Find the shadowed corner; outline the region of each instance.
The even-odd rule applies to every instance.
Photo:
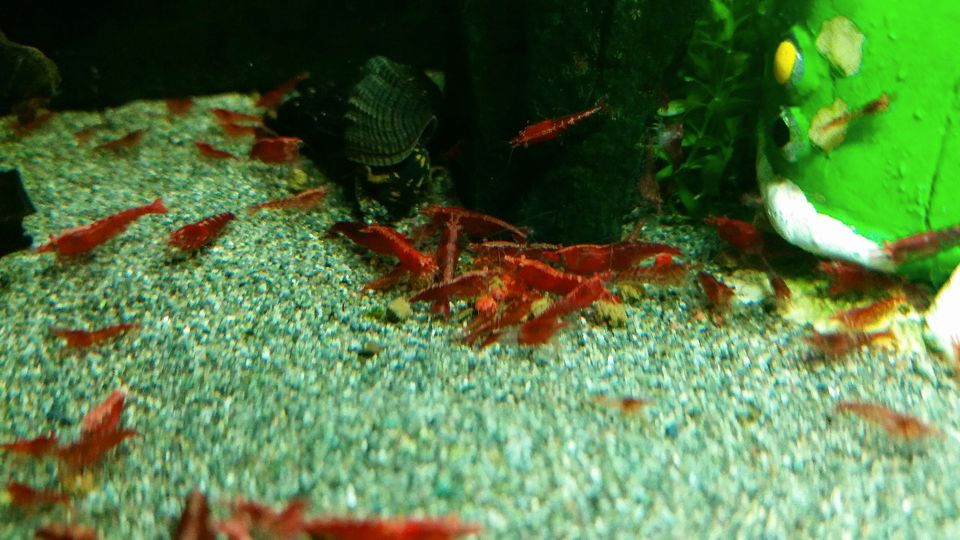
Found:
[[[23,187],[19,172],[15,170],[0,171],[0,257],[29,247],[32,243],[32,238],[25,233],[22,224],[23,218],[31,214],[35,213],[35,209]]]

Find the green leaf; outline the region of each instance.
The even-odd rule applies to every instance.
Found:
[[[735,23],[733,15],[730,9],[725,3],[720,0],[711,0],[711,4],[714,11],[714,15],[723,25],[723,29],[720,35],[720,39],[727,42],[731,40],[734,33]]]
[[[695,195],[687,189],[681,186],[676,191],[679,200],[689,214],[698,214],[700,205]]]
[[[660,181],[669,178],[674,175],[674,170],[672,164],[669,164],[657,171],[655,176],[659,182]]]

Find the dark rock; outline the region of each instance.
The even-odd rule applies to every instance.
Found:
[[[12,106],[30,98],[48,98],[53,96],[59,88],[61,80],[57,66],[38,49],[12,42],[0,31],[0,110],[6,110]]]
[[[642,144],[665,75],[684,49],[697,15],[704,12],[706,0],[676,0],[668,3],[655,0],[532,0],[528,2],[497,1],[460,3],[465,57],[463,73],[448,73],[448,80],[464,80],[465,88],[449,85],[452,100],[464,99],[465,116],[458,121],[466,127],[465,170],[470,171],[462,191],[466,204],[533,229],[538,240],[557,242],[609,241],[618,238],[622,219],[635,202],[643,155]],[[567,131],[560,138],[512,151],[507,142],[529,123],[587,109],[599,98],[606,99],[608,110]]]
[[[59,66],[64,82],[62,91],[52,104],[55,108],[86,109],[114,106],[136,99],[160,99],[235,91],[248,92],[268,90],[299,72],[308,71],[317,79],[342,80],[370,57],[382,53],[404,63],[442,67],[445,57],[445,30],[454,3],[443,0],[419,0],[411,2],[356,0],[345,2],[306,0],[231,0],[170,0],[162,2],[99,1],[95,4],[46,0],[3,0],[0,4],[0,20],[10,39],[39,47]]]
[[[355,194],[355,181],[366,175],[363,166],[347,160],[344,148],[345,115],[348,109],[348,100],[351,86],[359,76],[359,70],[339,81],[308,80],[298,85],[298,94],[287,100],[278,108],[274,117],[266,116],[266,126],[282,135],[298,137],[304,141],[301,154],[313,161],[329,179],[344,187],[347,194]]]
[[[345,119],[351,80],[321,82],[316,79],[308,79],[298,86],[297,95],[283,102],[276,112],[276,116],[267,116],[265,120],[269,128],[284,136],[297,136],[305,142],[300,152],[325,169],[331,178],[339,181],[351,166],[346,166],[343,135],[345,128]]]
[[[36,211],[23,187],[19,173],[15,170],[0,171],[0,256],[30,247],[33,238],[26,234],[22,226],[22,219]]]

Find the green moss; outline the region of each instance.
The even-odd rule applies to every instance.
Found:
[[[403,296],[395,298],[387,304],[387,318],[392,321],[399,322],[405,320],[411,316],[412,316],[413,312],[411,305]]]
[[[366,317],[372,320],[381,322],[387,320],[388,314],[388,310],[386,305],[380,305],[373,308],[365,313]]]
[[[625,328],[628,321],[628,316],[624,304],[605,301],[600,301],[595,304],[595,311],[598,318],[609,327],[614,328]]]

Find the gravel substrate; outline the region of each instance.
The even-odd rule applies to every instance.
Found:
[[[195,487],[208,493],[219,516],[233,497],[243,496],[278,505],[297,495],[310,499],[311,514],[457,516],[485,527],[483,538],[642,538],[646,537],[775,538],[957,538],[960,534],[960,456],[957,445],[958,401],[953,369],[904,338],[898,349],[878,347],[828,362],[816,361],[803,337],[809,330],[759,303],[739,305],[717,325],[691,279],[686,286],[630,300],[626,328],[608,328],[586,311],[548,345],[532,348],[501,343],[478,352],[457,343],[462,323],[432,318],[423,304],[402,324],[385,320],[385,305],[401,291],[361,294],[360,287],[389,268],[341,239],[326,239],[325,227],[351,216],[337,188],[318,212],[238,213],[247,205],[288,194],[293,168],[246,161],[209,161],[200,157],[192,142],[201,139],[243,156],[250,141],[224,137],[206,109],[214,106],[253,112],[248,96],[203,97],[185,117],[168,117],[163,102],[139,102],[98,114],[64,112],[28,136],[0,132],[0,168],[17,167],[39,212],[25,221],[38,244],[50,234],[162,196],[171,213],[146,216],[83,262],[58,263],[54,256],[23,252],[0,259],[0,442],[54,431],[73,441],[83,413],[121,385],[131,393],[123,424],[140,432],[96,470],[89,493],[75,502],[74,521],[95,526],[106,539],[166,537],[187,493]],[[839,399],[874,401],[909,412],[942,428],[947,437],[918,443],[895,442],[874,426],[832,410]],[[164,242],[171,229],[229,209],[240,217],[212,247],[183,261],[171,255]],[[643,237],[673,243],[712,270],[721,249],[710,230],[686,225],[648,225]],[[85,351],[68,350],[50,327],[93,328],[132,321],[142,328]],[[0,538],[28,538],[39,524],[68,519],[66,509],[28,513],[0,508]],[[4,476],[48,488],[57,487],[55,466],[0,455]],[[93,145],[139,128],[149,128],[140,146],[125,154],[91,152]],[[596,405],[591,395],[648,397],[652,404],[634,415]],[[101,121],[109,124],[87,143],[77,143],[72,133]],[[917,320],[898,322],[898,332],[915,336]],[[299,165],[311,180],[321,176],[306,160]]]

